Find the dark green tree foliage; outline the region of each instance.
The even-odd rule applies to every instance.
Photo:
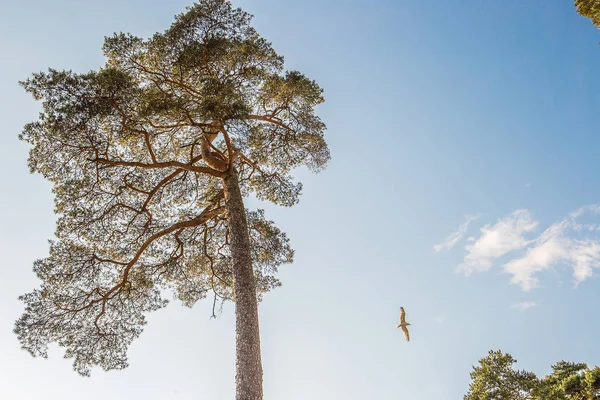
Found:
[[[483,358],[479,361],[479,366],[474,367],[470,375],[472,380],[468,394],[463,398],[466,400],[518,400],[532,399],[531,394],[537,383],[537,377],[532,373],[513,369],[513,365],[517,362],[510,354],[506,354],[498,350],[489,352],[487,357]]]
[[[280,284],[275,275],[278,266],[292,261],[293,253],[286,236],[259,211],[245,211],[241,197],[250,194],[286,207],[296,204],[302,187],[291,178],[290,171],[302,165],[319,172],[329,160],[329,152],[323,135],[325,127],[313,110],[323,99],[320,87],[299,72],[283,70],[283,59],[250,25],[251,16],[224,0],[204,0],[181,13],[169,29],[146,40],[122,32],[106,39],[103,49],[107,60],[104,68],[82,74],[55,70],[35,74],[21,85],[44,105],[38,121],[27,124],[20,138],[31,144],[29,167],[52,182],[57,218],[56,240],[51,242],[49,256],[34,263],[42,287],[22,297],[27,309],[14,328],[23,347],[35,356],[47,356],[47,345],[53,341],[65,348],[77,372],[87,376],[94,365],[109,370],[127,367],[127,347],[142,331],[146,314],[167,304],[163,296],[168,289],[188,307],[211,294],[215,301],[236,300],[238,385],[250,375],[261,375],[256,297]],[[257,391],[248,400],[263,395]]]
[[[587,364],[561,361],[552,366],[552,372],[541,380],[532,372],[514,370],[513,366],[516,361],[511,355],[500,351],[490,351],[487,356],[481,359],[471,374],[472,383],[464,400],[516,400],[520,399],[541,400],[600,400],[600,366],[590,369]]]
[[[577,9],[578,13],[583,16],[591,19],[593,24],[600,27],[600,0],[575,0],[574,4]]]
[[[543,378],[540,383],[536,399],[569,400],[593,400],[600,399],[600,367],[590,369],[587,364],[581,363],[574,363],[565,361],[561,361],[552,366],[552,373]]]

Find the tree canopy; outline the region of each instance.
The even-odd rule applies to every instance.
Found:
[[[518,361],[509,354],[498,350],[489,352],[487,356],[481,359],[478,366],[474,367],[471,373],[471,382],[468,393],[463,397],[466,400],[600,400],[600,366],[590,369],[587,364],[560,361],[552,366],[552,372],[543,378],[539,378],[532,372],[514,369],[514,364]]]
[[[238,337],[238,364],[244,365],[244,357],[261,376],[256,297],[281,284],[275,276],[278,266],[293,261],[293,252],[288,239],[262,212],[245,210],[241,198],[253,192],[258,198],[288,207],[297,203],[302,186],[291,177],[291,170],[302,165],[316,172],[325,167],[330,156],[324,137],[325,125],[315,113],[315,107],[323,101],[322,88],[299,72],[284,70],[282,57],[250,25],[251,16],[224,0],[201,0],[179,15],[166,31],[145,39],[121,32],[106,38],[103,48],[107,63],[97,70],[84,73],[53,70],[35,74],[21,84],[44,107],[37,121],[27,124],[20,138],[30,144],[29,167],[52,182],[57,218],[56,239],[50,242],[49,256],[34,263],[42,287],[20,297],[27,307],[14,328],[23,347],[35,356],[47,356],[48,344],[54,342],[65,348],[77,372],[86,376],[95,365],[107,370],[127,367],[127,346],[142,333],[146,314],[165,306],[168,290],[187,307],[212,294],[215,301],[235,300]],[[257,392],[247,399],[263,396]]]
[[[593,24],[600,27],[600,2],[597,0],[575,0],[574,4],[579,14],[583,16],[591,19]]]

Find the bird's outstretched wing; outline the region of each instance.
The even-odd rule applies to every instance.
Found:
[[[406,340],[409,341],[410,339],[409,331],[407,327],[405,326],[401,326],[401,328],[404,333]]]
[[[406,323],[405,318],[405,311],[403,307],[400,307],[400,322],[401,324],[405,324]]]

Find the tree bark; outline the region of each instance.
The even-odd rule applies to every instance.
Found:
[[[225,197],[227,203],[230,240],[230,247],[233,260],[234,287],[236,326],[236,400],[263,400],[262,382],[263,376],[261,356],[257,297],[255,277],[254,277],[251,257],[249,233],[244,204],[240,189],[237,170],[232,169],[224,179]]]

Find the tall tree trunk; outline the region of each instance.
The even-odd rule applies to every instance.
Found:
[[[250,241],[245,209],[239,185],[238,173],[234,168],[224,180],[225,196],[227,205],[230,234],[230,246],[233,262],[236,326],[236,400],[263,400],[262,382],[263,374],[262,369],[256,284],[253,271],[250,248]]]

